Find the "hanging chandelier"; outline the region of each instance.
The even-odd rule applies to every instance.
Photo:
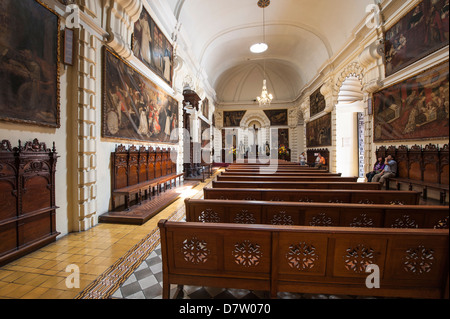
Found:
[[[258,2],[258,6],[263,9],[263,41],[262,43],[258,43],[254,45],[251,47],[251,51],[255,53],[261,53],[267,50],[268,46],[265,42],[265,8],[269,6],[270,4],[270,0],[259,0]],[[261,95],[257,97],[257,101],[258,101],[260,106],[270,104],[273,99],[273,95],[268,92],[267,87],[266,75],[265,62],[265,57],[264,59],[264,77],[262,90]]]
[[[264,79],[263,82],[263,86],[262,90],[261,95],[257,97],[257,99],[259,103],[260,106],[270,104],[273,99],[273,95],[267,92],[266,79]]]

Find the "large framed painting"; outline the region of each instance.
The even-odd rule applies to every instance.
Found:
[[[134,31],[132,40],[132,48],[134,55],[150,69],[164,80],[168,84],[172,87],[173,65],[173,46],[165,36],[150,15],[144,8],[141,13],[140,17],[134,26]]]
[[[326,114],[326,115],[306,124],[306,132],[307,146],[308,148],[313,147],[332,146],[331,130],[331,126],[332,122],[331,113]]]
[[[264,110],[264,112],[269,119],[272,126],[277,126],[288,125],[288,122],[287,109],[283,109],[281,110]]]
[[[206,97],[202,102],[201,106],[202,108],[202,113],[205,118],[209,119],[209,101]]]
[[[433,52],[449,44],[449,0],[423,0],[386,32],[385,37],[385,56],[386,76],[392,75],[405,67],[421,59]]]
[[[59,80],[60,40],[59,16],[42,2],[35,0],[1,0],[0,5],[0,103],[0,120],[59,128],[60,124],[60,105]]]
[[[210,144],[211,142],[211,132],[210,128],[211,128],[210,124],[209,124],[203,120],[200,119],[200,125],[201,135],[200,133],[201,139],[201,147],[204,148]],[[208,148],[211,148],[211,144],[210,147]]]
[[[159,87],[141,74],[131,66],[122,60],[111,51],[105,47],[104,52],[103,96],[102,117],[102,129],[103,137],[151,142],[176,143],[178,139],[170,140],[171,131],[178,128],[178,101],[166,93]]]
[[[289,148],[289,129],[278,129],[278,142],[279,146],[284,146],[287,148]]]
[[[224,111],[223,114],[223,127],[236,127],[240,126],[240,123],[246,112],[247,111]]]
[[[319,87],[310,97],[310,115],[311,117],[325,110],[326,104],[325,98],[321,93]]]
[[[420,74],[384,89],[374,94],[373,100],[374,106],[374,142],[414,140],[449,138],[449,63],[446,62],[423,72]]]

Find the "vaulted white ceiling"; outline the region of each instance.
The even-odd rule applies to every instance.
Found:
[[[257,0],[167,0],[168,5],[182,27],[183,35],[189,37],[190,51],[206,73],[211,87],[215,89],[218,102],[222,104],[251,103],[261,91],[265,63],[269,91],[275,94],[275,102],[294,101],[306,84],[314,78],[327,61],[343,48],[352,37],[356,27],[360,25],[367,15],[366,8],[374,0],[272,0],[270,6],[265,9],[266,38],[269,48],[265,53],[259,54],[250,53],[250,45],[263,40],[263,10],[257,6]]]

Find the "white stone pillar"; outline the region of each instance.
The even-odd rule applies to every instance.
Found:
[[[87,30],[82,27],[79,31],[78,84],[78,163],[77,180],[78,196],[77,207],[74,218],[74,230],[83,231],[93,227],[97,222],[97,171],[97,145],[96,126],[101,124],[101,119],[96,116],[98,106],[96,88],[99,78],[96,72],[98,63],[97,56],[97,51],[99,47],[97,38]]]

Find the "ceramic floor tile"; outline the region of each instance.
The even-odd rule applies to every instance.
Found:
[[[22,299],[38,299],[45,293],[50,289],[48,288],[41,287],[37,287],[26,293],[23,297],[22,295]]]
[[[159,240],[156,233],[158,220],[162,218],[166,219],[173,215],[180,216],[184,213],[184,199],[179,199],[163,210],[154,218],[142,226],[111,224],[100,224],[84,232],[68,234],[34,252],[16,260],[0,268],[0,298],[49,299],[59,299],[74,298],[87,287],[101,280],[106,272],[110,269],[112,265],[117,265],[120,260],[133,249],[141,253],[141,249],[136,245],[150,235]],[[121,281],[125,281],[117,291],[110,292],[111,298],[158,299],[162,298],[162,274],[160,250],[152,245],[149,258],[143,262],[135,269],[136,273]],[[69,273],[65,271],[69,264],[79,265],[80,273],[80,289],[69,289],[66,285],[66,279]],[[206,183],[195,188],[197,192],[197,198],[202,197],[202,190]],[[118,275],[129,272],[124,269],[116,271]],[[104,283],[108,283],[108,278]]]

